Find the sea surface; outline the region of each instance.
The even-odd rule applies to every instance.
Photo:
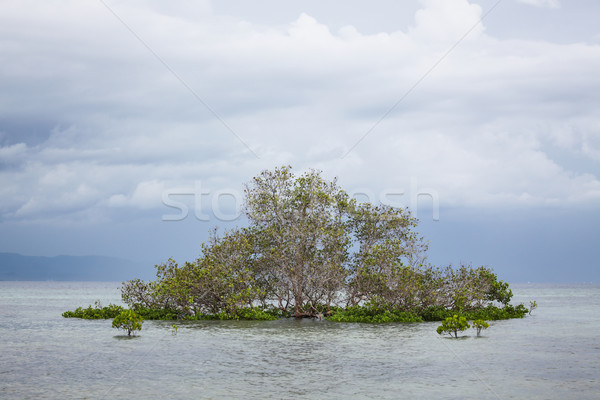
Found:
[[[64,319],[60,313],[100,301],[102,305],[120,304],[119,283],[77,282],[0,282],[0,399],[351,399],[600,399],[600,285],[512,285],[514,304],[536,300],[539,307],[527,318],[493,322],[479,339],[473,329],[457,340],[436,334],[437,323],[366,325],[303,320],[259,321],[215,321],[177,322],[177,332],[172,328],[173,322],[146,321],[138,337],[128,338],[111,327],[111,320]]]

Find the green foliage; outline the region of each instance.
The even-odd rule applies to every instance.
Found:
[[[157,282],[145,282],[137,278],[132,280],[122,283],[121,292],[121,296],[124,303],[129,305],[132,308],[144,307],[149,308],[158,308],[164,305],[164,299],[159,291]]]
[[[515,307],[515,306],[509,304],[501,308],[491,305],[477,309],[472,309],[463,313],[469,319],[476,320],[474,319],[495,320],[503,320],[515,318],[523,318],[527,314],[528,310],[521,304]]]
[[[245,307],[243,308],[239,308],[234,311],[229,313],[224,311],[212,314],[204,314],[200,313],[195,315],[184,316],[186,320],[276,320],[281,317],[269,312],[271,310],[264,310],[258,307]]]
[[[474,320],[472,323],[472,327],[476,329],[477,333],[478,338],[479,337],[482,329],[486,329],[491,325],[485,321],[481,319],[477,319],[479,320]]]
[[[66,311],[61,315],[66,318],[72,318],[95,319],[106,319],[113,318],[120,314],[124,310],[121,306],[110,304],[106,307],[102,307],[99,301],[96,301],[93,308],[91,304],[86,308],[79,307],[73,311]]]
[[[315,317],[320,315],[331,321],[340,322],[356,322],[371,323],[404,322],[441,321],[456,314],[459,310],[447,309],[441,306],[431,306],[422,310],[403,310],[394,305],[387,304],[374,298],[372,301],[361,306],[335,307],[318,304],[313,307]],[[151,308],[139,307],[132,310],[145,320],[273,320],[293,316],[294,314],[272,306],[265,307],[240,307],[231,312],[221,311],[217,313],[189,313],[167,308]],[[495,320],[515,318],[521,318],[528,313],[522,304],[516,307],[511,305],[501,308],[491,305],[464,311],[462,315],[471,320],[483,319],[488,320]],[[81,308],[63,313],[64,317],[92,319],[105,318],[114,318],[125,309],[119,306],[110,305],[103,308]],[[309,305],[304,304],[303,308],[308,309]]]
[[[456,339],[459,331],[463,331],[469,328],[470,326],[467,320],[464,316],[456,315],[456,314],[451,317],[446,318],[442,323],[442,325],[438,326],[437,331],[438,334],[448,333],[451,337],[453,334]]]
[[[419,314],[423,320],[428,322],[435,321],[441,321],[455,314],[458,311],[444,308],[446,307],[439,305],[434,306],[430,306],[422,310]]]
[[[530,301],[529,315],[531,315],[532,311],[538,307],[536,306],[538,306],[536,301],[534,300],[532,301]]]
[[[143,318],[135,314],[133,310],[127,310],[123,311],[113,319],[112,326],[113,328],[122,329],[127,331],[128,336],[132,336],[131,335],[133,331],[134,335],[136,330],[141,330],[143,321]]]
[[[486,299],[490,301],[496,301],[504,305],[508,305],[513,295],[512,290],[509,289],[509,284],[503,281],[497,279],[496,275],[492,274],[490,282],[492,282],[486,294]]]
[[[227,313],[223,312],[218,314],[218,319],[225,320],[274,320],[279,319],[278,317],[266,312],[258,307],[246,307],[244,308],[240,308],[231,313]]]
[[[295,177],[290,168],[285,166],[271,171],[264,171],[246,185],[246,210],[256,242],[253,252],[257,274],[265,295],[284,311],[292,311],[296,317],[313,312],[316,304],[332,305],[344,287],[348,273],[345,265],[349,258],[348,251],[351,245],[350,228],[346,220],[349,212],[354,203],[345,192],[338,187],[336,181],[327,182],[318,171],[312,170]]]
[[[507,283],[500,281],[490,268],[465,266],[440,268],[426,263],[427,244],[415,231],[418,222],[407,209],[357,202],[338,186],[336,180],[328,181],[315,169],[295,176],[290,166],[262,171],[245,186],[245,209],[249,227],[229,231],[220,236],[214,231],[209,241],[202,246],[202,255],[193,261],[179,264],[173,259],[156,266],[156,281],[146,282],[136,279],[122,283],[122,301],[148,319],[264,319],[268,318],[334,316],[330,320],[370,322],[382,322],[424,320],[443,320],[457,314],[474,319],[500,319],[522,317],[527,310],[521,306],[514,307],[509,304],[512,294]]]
[[[421,322],[423,321],[419,316],[412,313],[398,310],[386,309],[379,308],[372,306],[350,306],[344,310],[337,312],[331,316],[325,318],[331,321],[338,322],[380,323],[405,322]]]
[[[491,304],[485,307],[473,308],[467,310],[451,309],[447,309],[441,306],[431,306],[418,313],[425,321],[441,321],[459,312],[470,320],[475,320],[479,319],[488,320],[502,320],[516,318],[523,318],[527,313],[527,309],[521,304],[516,307],[509,305],[500,308]]]
[[[151,308],[139,307],[134,309],[135,313],[141,317],[146,320],[175,320],[184,318],[184,314],[175,310],[167,308]]]

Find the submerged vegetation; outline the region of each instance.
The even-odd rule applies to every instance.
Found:
[[[135,336],[135,331],[142,330],[143,318],[138,315],[132,310],[121,311],[113,320],[112,325],[113,328],[122,329],[126,331],[129,337],[132,333],[133,332]]]
[[[145,319],[254,319],[265,320],[286,317],[305,318],[325,318],[333,321],[366,323],[441,321],[459,314],[466,318],[491,320],[523,317],[528,311],[523,305],[515,306],[509,305],[513,293],[506,282],[500,281],[490,268],[465,266],[438,268],[426,262],[427,243],[416,232],[417,221],[409,211],[385,205],[359,203],[338,187],[336,180],[328,182],[314,169],[299,176],[292,174],[291,167],[282,167],[271,171],[264,171],[245,186],[245,211],[250,226],[229,231],[220,236],[214,231],[208,243],[203,244],[201,257],[180,265],[174,259],[156,266],[156,280],[147,282],[137,279],[124,282],[121,289],[123,302]],[[98,309],[86,308],[64,313],[64,317],[105,318],[119,306],[111,306]]]
[[[529,315],[531,315],[532,311],[537,308],[537,303],[534,299],[533,301],[530,301]]]
[[[475,328],[477,332],[477,333],[478,338],[481,334],[481,331],[486,329],[489,328],[490,325],[486,321],[479,319],[472,322],[473,329],[474,328]]]
[[[451,317],[446,318],[442,323],[442,325],[438,326],[437,331],[438,334],[448,333],[450,336],[454,335],[454,338],[458,338],[458,333],[470,328],[469,324],[464,316],[456,315],[456,314]]]
[[[63,317],[68,318],[96,319],[105,319],[114,318],[122,312],[124,308],[118,305],[110,304],[103,308],[99,301],[96,301],[93,308],[91,305],[86,308],[79,307],[73,311],[67,311],[62,314]]]
[[[462,332],[471,327],[475,329],[477,333],[477,337],[481,337],[481,331],[490,327],[489,323],[481,319],[473,320],[470,325],[467,320],[464,316],[455,314],[451,317],[446,318],[442,321],[442,325],[438,326],[437,333],[441,335],[444,333],[450,334],[450,337],[458,338],[458,332]]]

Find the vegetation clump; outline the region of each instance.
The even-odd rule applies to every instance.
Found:
[[[424,321],[441,321],[449,317],[452,317],[456,312],[460,312],[466,318],[470,320],[484,319],[485,320],[503,320],[515,318],[522,318],[527,314],[528,310],[521,304],[514,306],[509,304],[502,307],[499,307],[493,304],[489,304],[484,307],[478,307],[458,308],[454,309],[441,306],[433,306],[421,311],[419,315],[423,318]]]
[[[124,282],[121,289],[122,301],[146,319],[269,319],[285,317],[306,318],[322,318],[342,322],[409,322],[443,320],[459,313],[471,319],[498,319],[522,317],[528,312],[522,305],[515,307],[509,304],[512,294],[508,284],[498,279],[490,268],[465,266],[440,268],[428,264],[426,254],[428,245],[416,232],[417,221],[408,210],[381,204],[359,203],[339,187],[336,180],[326,181],[319,171],[311,170],[296,177],[288,166],[270,171],[264,171],[246,185],[244,210],[249,223],[247,227],[234,229],[219,236],[215,230],[196,260],[180,264],[171,259],[156,267],[156,280],[148,282],[137,279]]]
[[[537,303],[534,299],[533,301],[530,301],[529,315],[531,315],[532,311],[537,308]]]
[[[474,320],[472,323],[473,328],[475,328],[477,332],[477,336],[479,337],[481,333],[482,330],[486,329],[491,325],[485,321],[481,319],[477,319],[479,320]]]
[[[437,331],[438,334],[448,333],[452,337],[454,334],[454,338],[458,338],[458,333],[467,329],[471,327],[464,316],[456,315],[456,314],[451,317],[446,318],[442,323],[442,325],[438,326]]]
[[[422,318],[414,313],[391,309],[373,307],[373,306],[350,306],[345,309],[336,313],[327,319],[338,322],[378,323],[405,322],[423,322]]]
[[[118,305],[110,304],[108,306],[102,307],[99,301],[96,301],[93,308],[90,304],[87,308],[79,307],[73,311],[66,311],[61,315],[66,318],[98,319],[105,319],[114,318],[122,312],[124,308]]]
[[[132,332],[133,332],[135,336],[135,331],[138,331],[142,329],[143,318],[135,314],[133,310],[124,310],[114,318],[112,322],[112,328],[122,329],[127,331],[128,336],[131,336]]]

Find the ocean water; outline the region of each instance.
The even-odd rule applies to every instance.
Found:
[[[333,323],[325,321],[215,321],[179,322],[177,333],[173,333],[172,322],[145,321],[140,335],[129,339],[111,327],[111,320],[64,319],[61,312],[100,300],[103,305],[120,302],[119,283],[78,282],[0,282],[0,399],[156,399],[161,398],[190,399],[600,399],[600,285],[513,285],[514,304],[536,300],[539,306],[532,315],[522,319],[495,322],[478,339],[473,329],[457,340],[439,336],[435,331],[438,323],[369,325]]]

